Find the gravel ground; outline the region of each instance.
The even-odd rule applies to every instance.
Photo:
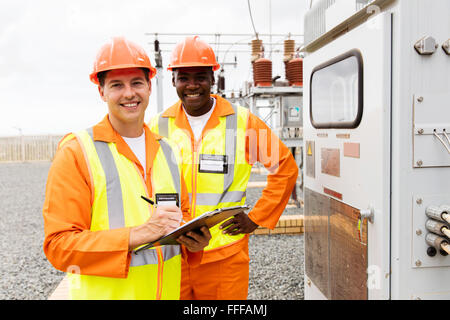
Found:
[[[0,259],[1,263],[0,274],[0,299],[46,299],[62,278],[64,274],[53,268],[44,255],[42,247],[44,233],[43,228],[42,209],[47,175],[50,163],[44,162],[40,163],[0,164],[0,210],[1,214],[0,227]]]
[[[44,255],[42,248],[44,234],[43,230],[42,207],[44,199],[45,186],[50,162],[37,162],[33,163],[0,163],[0,262],[0,300],[45,300],[53,291],[65,275],[53,268]],[[248,299],[260,300],[294,300],[303,299],[303,235],[259,235],[250,237],[250,275]],[[261,194],[263,188],[249,188],[247,192],[247,203],[253,205]],[[301,214],[301,209],[295,208],[285,209],[284,214]],[[265,180],[262,175],[252,174],[251,181],[257,181]]]

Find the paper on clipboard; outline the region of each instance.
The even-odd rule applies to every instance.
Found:
[[[197,230],[204,226],[210,228],[223,221],[251,207],[244,205],[242,206],[236,206],[224,208],[220,208],[213,211],[207,212],[197,217],[168,234],[159,239],[144,246],[136,249],[134,252],[136,255],[139,251],[154,247],[164,245],[177,245],[179,244],[176,240],[178,237],[192,230]]]

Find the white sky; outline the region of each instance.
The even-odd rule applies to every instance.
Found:
[[[122,35],[144,47],[154,65],[153,36],[145,33],[225,33],[252,34],[253,30],[246,0],[151,0],[74,0],[70,1],[52,0],[1,0],[0,25],[0,136],[18,135],[20,131],[25,135],[38,134],[61,134],[89,127],[100,121],[107,112],[107,106],[99,97],[97,87],[88,80],[98,48],[113,36]],[[255,27],[258,33],[303,34],[303,17],[311,0],[250,0]],[[249,45],[223,45],[219,47],[222,51],[231,48],[224,61],[232,62],[237,55],[237,68],[225,64],[226,89],[238,91],[246,80],[251,80],[250,53],[233,53],[232,50],[251,50]],[[169,61],[170,52],[163,52],[164,78],[164,109],[179,100],[171,83],[171,73],[165,69]],[[284,66],[282,62],[283,38],[274,38],[272,42],[282,43],[274,48],[282,52],[272,54],[273,66],[273,76],[280,75],[284,80]],[[156,113],[157,105],[156,83],[153,79],[153,90],[146,116],[146,122]],[[163,42],[179,42],[185,36],[169,36],[159,35],[162,50],[172,50],[174,46]],[[220,43],[249,42],[252,38],[221,36]],[[203,36],[203,40],[213,43],[216,38]],[[219,63],[223,62],[225,52],[220,52]],[[296,37],[296,47],[303,39]],[[269,38],[263,38],[264,42],[269,43]]]

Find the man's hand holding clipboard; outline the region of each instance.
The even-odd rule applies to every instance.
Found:
[[[247,214],[243,212],[239,212],[241,213],[236,214],[233,218],[228,220],[221,224],[220,228],[224,234],[235,235],[239,234],[244,233],[244,234],[253,232],[258,226],[258,225],[248,218]]]

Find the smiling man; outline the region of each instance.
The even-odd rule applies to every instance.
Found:
[[[214,84],[214,73],[219,67],[212,48],[197,36],[187,38],[175,47],[168,69],[172,71],[172,82],[180,100],[161,114],[151,120],[151,129],[175,142],[182,151],[183,171],[189,193],[192,218],[214,209],[245,204],[247,183],[250,177],[252,165],[259,160],[269,171],[268,183],[261,197],[249,213],[242,212],[221,224],[210,229],[212,237],[206,248],[199,266],[190,264],[186,261],[183,265],[181,292],[181,299],[246,299],[248,291],[249,265],[248,244],[249,234],[259,226],[274,228],[288,201],[298,175],[298,169],[295,161],[289,150],[267,126],[264,122],[243,107],[233,105],[220,96],[211,94],[211,88]]]
[[[173,71],[173,83],[176,89],[178,95],[186,108],[189,108],[188,116],[198,117],[208,113],[211,109],[214,103],[214,99],[210,95],[211,86],[214,85],[214,76],[211,68],[206,69],[203,67],[188,67],[182,68]],[[191,83],[196,83],[196,86],[192,86]]]
[[[149,102],[149,97],[151,90],[151,83],[149,80],[149,71],[144,68],[129,68],[125,69],[118,69],[107,72],[103,72],[98,76],[100,85],[98,87],[101,98],[108,104],[109,118],[112,125],[122,136],[129,137],[139,137],[143,132],[143,127],[145,111]]]
[[[208,229],[203,227],[200,233],[189,233],[178,238],[179,245],[157,247],[141,251],[137,254],[131,253],[135,248],[156,240],[179,227],[183,216],[189,218],[189,203],[180,163],[180,155],[172,143],[151,132],[143,122],[151,91],[151,79],[156,73],[143,49],[135,44],[123,38],[115,38],[100,49],[90,79],[97,86],[101,99],[108,105],[108,113],[100,123],[88,129],[66,135],[60,142],[48,176],[43,212],[45,233],[44,252],[55,268],[68,273],[71,278],[70,295],[72,299],[178,299],[180,294],[181,257],[193,263],[201,258],[202,250],[208,243],[211,236]],[[158,205],[151,206],[140,197],[153,198]],[[159,195],[172,200],[173,204],[158,202]]]

